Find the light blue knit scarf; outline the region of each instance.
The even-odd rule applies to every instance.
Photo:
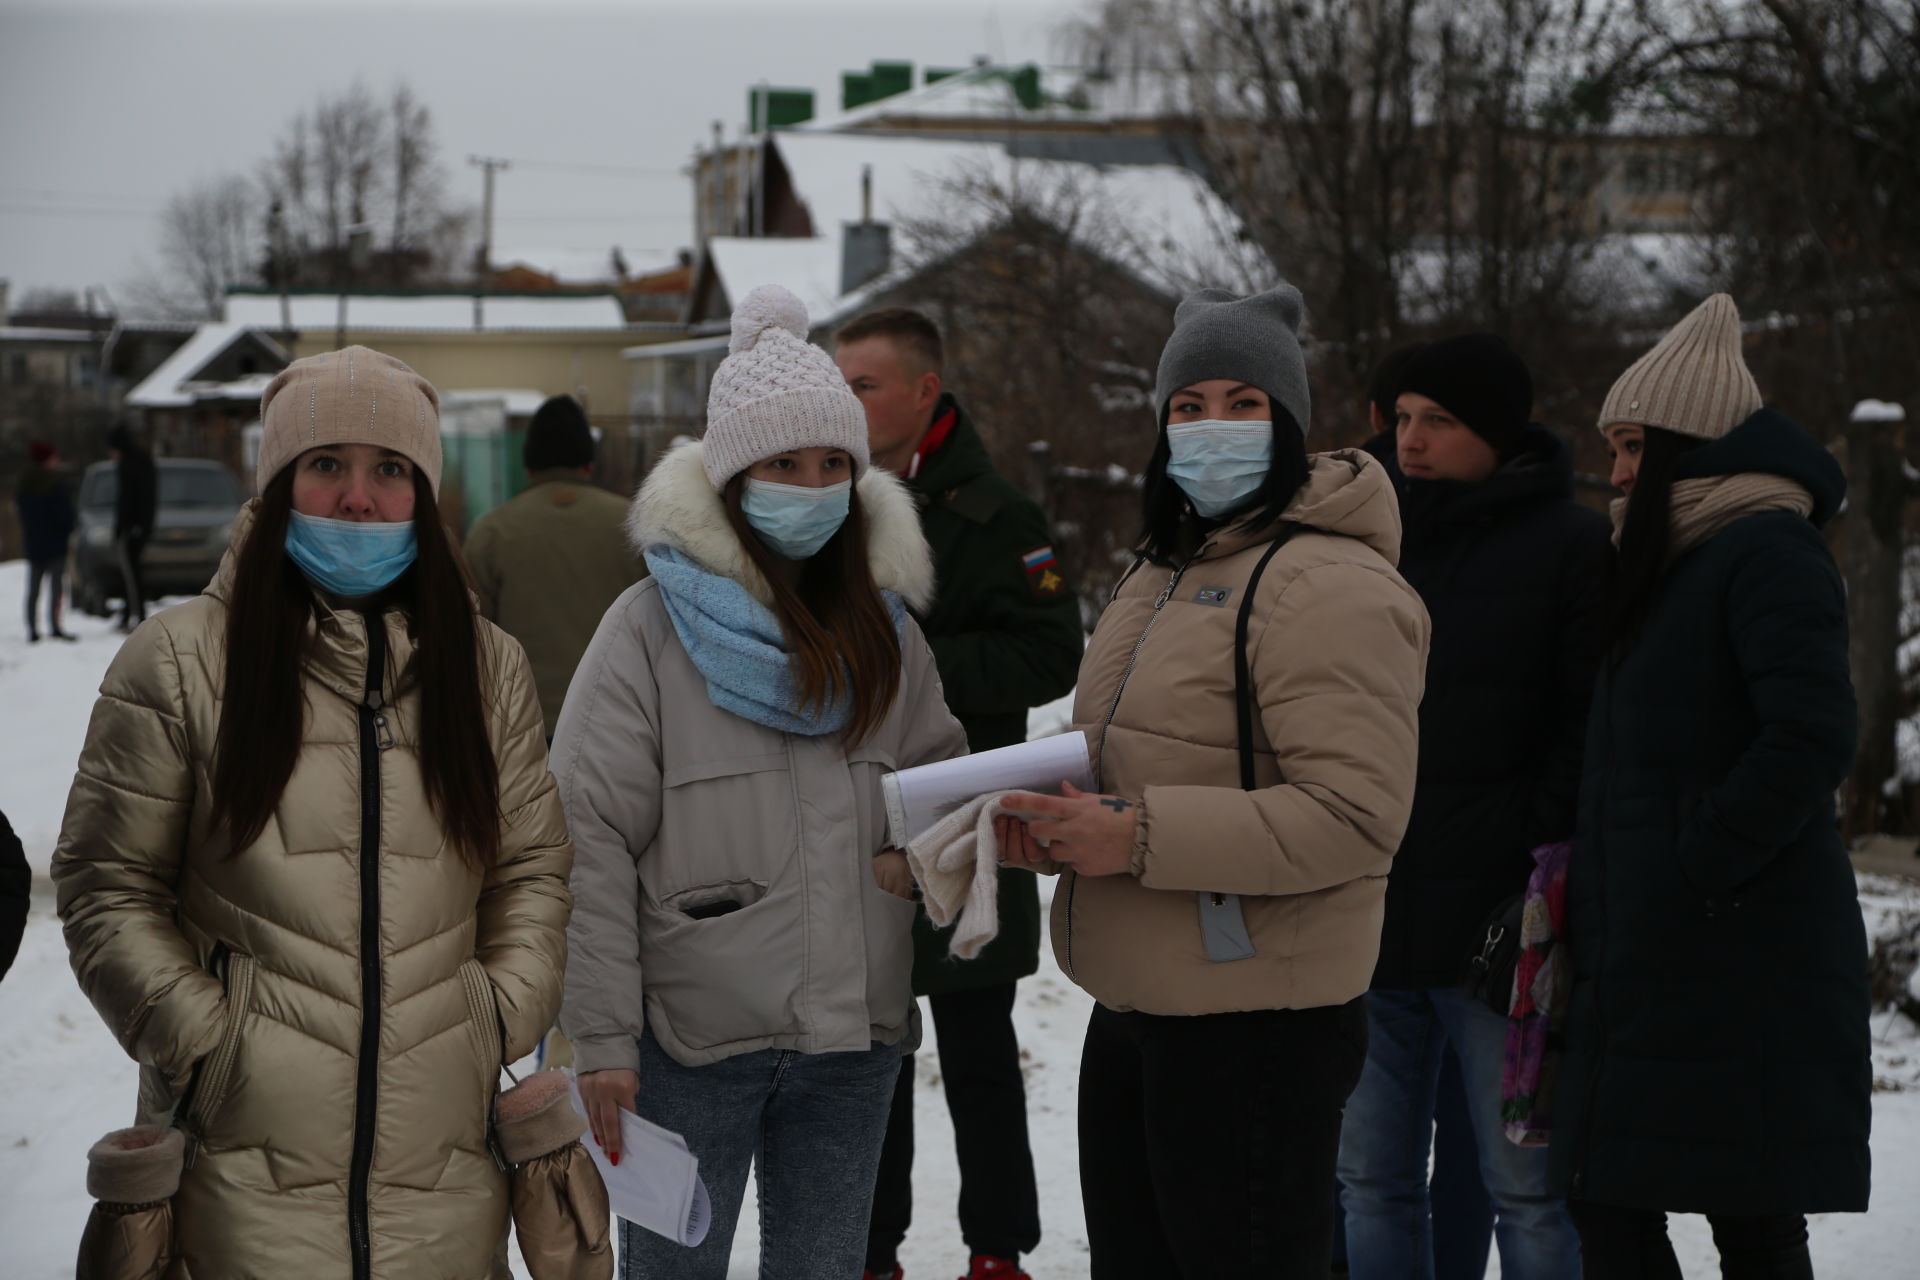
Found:
[[[679,550],[663,544],[646,549],[644,556],[683,648],[706,679],[713,705],[775,730],[807,736],[822,736],[842,731],[851,716],[851,698],[844,694],[825,708],[802,708],[777,616],[736,581],[707,570]],[[898,634],[904,634],[906,607],[896,592],[881,592]]]

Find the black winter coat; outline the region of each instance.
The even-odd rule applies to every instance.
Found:
[[[1573,835],[1585,720],[1604,644],[1603,623],[1613,555],[1607,518],[1573,501],[1572,451],[1556,433],[1535,425],[1511,460],[1484,482],[1408,481],[1398,471],[1391,432],[1366,446],[1389,466],[1401,494],[1404,532],[1399,571],[1421,596],[1433,623],[1421,717],[1418,777],[1410,822],[1390,872],[1380,955],[1372,985],[1381,989],[1426,989],[1459,985],[1485,920],[1502,900],[1523,891],[1533,867],[1532,848]]]
[[[30,904],[31,873],[25,858],[22,843],[11,827],[4,814],[0,814],[0,978],[4,977],[15,957],[22,939]]]
[[[50,467],[35,463],[22,474],[16,492],[16,501],[22,528],[27,561],[36,564],[65,559],[70,537],[77,524],[77,516],[69,481],[65,474]]]
[[[152,455],[143,448],[133,445],[122,449],[116,470],[117,482],[114,536],[120,538],[136,530],[152,535],[157,511],[157,471]]]
[[[1568,881],[1568,923],[1575,974],[1553,1120],[1554,1187],[1602,1204],[1697,1213],[1865,1211],[1868,1202],[1870,1099],[1867,950],[1854,876],[1835,827],[1835,791],[1850,770],[1856,735],[1843,582],[1817,527],[1836,511],[1845,488],[1840,468],[1818,443],[1778,413],[1763,409],[1723,438],[1680,459],[1679,478],[1762,472],[1793,478],[1814,496],[1813,522],[1787,512],[1758,513],[1739,520],[1672,564],[1639,643],[1600,680],[1590,724],[1579,832]]]
[[[1074,687],[1084,640],[1078,602],[1051,550],[1051,536],[1041,509],[994,469],[984,444],[962,407],[948,394],[935,407],[935,422],[951,410],[957,418],[947,439],[906,482],[915,495],[935,563],[937,599],[919,620],[932,650],[948,706],[965,729],[971,751],[981,751],[1025,741],[1028,709],[1061,697]],[[998,896],[1000,932],[972,961],[955,961],[948,953],[950,930],[935,930],[923,911],[916,920],[913,989],[921,996],[1015,981],[1038,968],[1040,914],[1035,876],[1018,870],[1001,873]]]

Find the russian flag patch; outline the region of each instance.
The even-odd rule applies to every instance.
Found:
[[[1024,568],[1030,573],[1049,567],[1055,563],[1056,559],[1054,551],[1050,545],[1046,545],[1025,554],[1022,558]]]

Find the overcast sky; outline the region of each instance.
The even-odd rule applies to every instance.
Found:
[[[839,74],[881,58],[952,67],[984,54],[1000,62],[1053,61],[1059,26],[1085,7],[1081,0],[898,0],[894,4],[651,0],[541,0],[487,7],[447,0],[387,0],[377,5],[271,0],[225,5],[83,0],[0,0],[0,278],[11,279],[15,300],[34,286],[122,288],[154,255],[158,213],[168,196],[200,179],[253,169],[290,116],[358,78],[382,94],[403,78],[432,110],[454,194],[478,205],[481,178],[465,159],[475,152],[522,162],[496,181],[496,244],[501,251],[623,246],[635,265],[688,243],[691,225],[689,183],[678,171],[718,118],[733,135],[744,122],[747,86],[760,82],[816,88],[822,108],[838,107]],[[618,166],[644,172],[596,172],[580,166]]]

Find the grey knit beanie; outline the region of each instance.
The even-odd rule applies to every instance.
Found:
[[[1155,385],[1155,407],[1164,426],[1172,396],[1181,389],[1208,379],[1230,378],[1261,390],[1291,415],[1304,436],[1310,424],[1310,390],[1298,335],[1305,318],[1303,295],[1291,285],[1283,285],[1242,299],[1220,289],[1204,289],[1190,295],[1176,308],[1175,327],[1160,358]]]
[[[1621,375],[1607,395],[1597,423],[1601,430],[1616,422],[1636,423],[1703,439],[1719,439],[1763,407],[1763,399],[1742,355],[1739,313],[1731,297],[1721,292],[1706,299]]]
[[[716,369],[710,389],[703,454],[706,472],[717,490],[758,460],[795,449],[825,445],[846,450],[853,458],[856,477],[870,464],[865,411],[829,354],[807,341],[808,318],[804,304],[787,289],[767,284],[751,290],[733,311],[728,356]]]

